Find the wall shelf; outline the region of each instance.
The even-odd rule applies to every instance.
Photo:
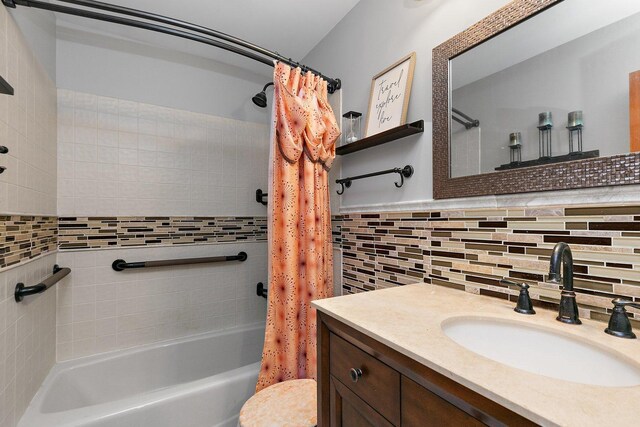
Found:
[[[412,123],[402,125],[369,137],[367,137],[353,143],[336,148],[336,154],[341,155],[345,155],[365,149],[383,144],[412,135],[424,132],[424,120],[419,120]]]
[[[593,151],[579,152],[571,154],[567,154],[546,158],[542,158],[514,163],[504,164],[494,169],[497,171],[523,168],[527,167],[544,165],[556,163],[595,158],[599,157],[599,150],[591,150]]]

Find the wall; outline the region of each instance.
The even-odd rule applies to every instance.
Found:
[[[50,79],[54,82],[56,81],[56,19],[53,12],[24,7],[19,7],[15,9],[8,9],[10,15],[17,25],[39,63],[45,70],[48,74]]]
[[[55,262],[56,166],[56,93],[54,84],[33,53],[15,21],[4,7],[0,7],[0,73],[15,89],[15,96],[0,95],[0,144],[9,147],[9,155],[0,155],[0,165],[8,167],[0,177],[0,427],[14,426],[55,361],[55,292],[29,297],[22,303],[16,303],[12,294],[18,281],[31,286],[50,275]]]
[[[538,158],[537,114],[542,111],[553,111],[555,127],[552,131],[554,156],[569,153],[569,140],[566,128],[568,111],[583,110],[585,119],[584,151],[599,150],[602,157],[629,152],[629,73],[640,69],[640,61],[636,56],[626,54],[635,48],[640,40],[640,13],[628,18],[455,90],[452,95],[452,105],[481,122],[481,131],[474,129],[466,132],[461,125],[453,123],[452,150],[457,150],[452,159],[452,176],[468,175],[467,171],[477,173],[478,165],[483,173],[492,171],[497,166],[509,162],[509,132],[521,131],[523,136],[522,159],[529,160]],[[470,170],[462,167],[466,162],[465,148],[475,160]],[[453,64],[453,82],[456,82],[456,60]],[[500,37],[491,41],[500,44]],[[606,126],[602,121],[606,116]]]
[[[262,89],[265,83],[270,80],[272,71],[265,65],[263,74],[194,55],[103,35],[99,35],[81,30],[62,27],[58,29],[57,50],[57,82],[59,88],[105,96],[139,101],[160,106],[180,109],[240,120],[264,123],[268,122],[268,110],[255,107],[250,98]]]
[[[264,322],[266,317],[266,302],[255,295],[255,284],[267,281],[266,250],[266,208],[254,200],[256,188],[267,189],[269,126],[137,102],[60,89],[58,93],[58,163],[59,264],[73,268],[71,276],[58,286],[57,356],[60,361],[199,333]],[[116,258],[132,261],[186,258],[236,254],[242,250],[249,254],[248,261],[185,267],[115,272],[110,265]]]
[[[544,282],[550,252],[557,241],[567,241],[573,246],[577,272],[576,283],[581,314],[585,318],[607,320],[613,297],[622,296],[636,300],[640,299],[640,233],[639,186],[634,186],[433,201],[431,162],[431,54],[434,47],[503,5],[506,1],[481,2],[459,1],[390,2],[370,1],[360,3],[304,60],[343,79],[345,110],[366,111],[369,93],[369,78],[411,50],[417,51],[417,63],[408,121],[424,118],[426,122],[425,134],[343,157],[341,175],[348,176],[412,163],[417,173],[398,191],[388,177],[357,182],[341,196],[340,214],[333,219],[334,246],[342,249],[342,291],[348,293],[421,282],[444,286],[476,294],[515,300],[517,291],[499,285],[499,279],[505,277],[528,282],[537,307],[557,309],[559,287]],[[469,155],[469,164],[473,164],[474,155]]]
[[[509,1],[505,0],[474,2],[463,0],[387,1],[381,0],[361,1],[304,59],[305,63],[323,70],[325,74],[341,77],[343,84],[343,104],[345,112],[351,110],[366,112],[369,98],[371,77],[413,50],[417,53],[417,58],[411,99],[407,118],[408,122],[425,119],[425,132],[420,136],[411,137],[344,157],[342,164],[342,176],[348,176],[412,164],[416,172],[401,189],[395,188],[390,177],[386,176],[357,182],[340,197],[342,207],[357,207],[384,204],[395,204],[428,200],[432,199],[431,94],[432,49]]]
[[[241,216],[266,215],[266,209],[255,201],[255,190],[260,187],[266,191],[269,126],[161,107],[122,99],[111,98],[59,89],[59,172],[58,215],[63,216],[81,216],[152,215]]]

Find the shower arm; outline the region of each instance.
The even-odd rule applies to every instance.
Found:
[[[246,57],[273,67],[273,59],[291,66],[300,67],[305,71],[309,71],[327,81],[330,94],[341,88],[341,79],[332,79],[311,68],[283,56],[279,54],[233,36],[205,27],[180,20],[156,14],[139,10],[92,0],[58,0],[58,1],[86,7],[144,19],[170,25],[220,39],[238,45],[236,46],[217,41],[188,32],[154,24],[96,12],[88,10],[63,6],[37,0],[1,0],[6,7],[16,8],[17,5],[29,7],[114,23],[171,35],[214,46]],[[257,54],[242,49],[238,46],[251,50]]]

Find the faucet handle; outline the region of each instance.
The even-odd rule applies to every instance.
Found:
[[[617,337],[633,339],[637,336],[633,333],[631,324],[626,311],[624,307],[629,306],[640,309],[640,304],[632,301],[619,298],[611,300],[614,306],[614,308],[610,318],[608,326],[605,330],[606,333]]]
[[[500,280],[501,284],[509,286],[516,286],[520,288],[520,295],[519,293],[517,304],[513,311],[515,311],[522,314],[526,314],[530,315],[535,314],[530,296],[528,290],[531,287],[525,283],[521,283],[515,282],[504,278]]]

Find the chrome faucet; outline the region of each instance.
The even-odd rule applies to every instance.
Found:
[[[579,317],[575,293],[573,290],[573,259],[571,250],[568,244],[560,242],[555,245],[551,256],[548,282],[558,284],[562,281],[562,290],[559,310],[559,314],[556,319],[561,322],[569,324],[581,324]],[[560,274],[560,265],[563,264],[562,277]]]

